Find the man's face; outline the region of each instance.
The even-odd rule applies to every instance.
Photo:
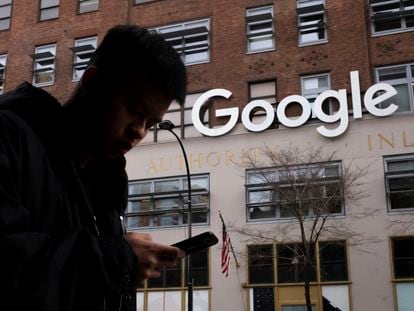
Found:
[[[115,91],[111,97],[104,99],[106,102],[105,109],[102,114],[99,136],[102,138],[99,148],[99,156],[108,157],[112,157],[119,156],[124,154],[140,142],[146,135],[151,127],[155,125],[161,121],[170,104],[173,100],[153,87],[142,83],[137,83],[128,87],[122,87],[122,89]]]

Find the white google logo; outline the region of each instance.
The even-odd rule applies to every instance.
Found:
[[[325,123],[333,123],[340,122],[336,128],[327,128],[323,125],[317,127],[317,131],[322,135],[326,137],[337,137],[345,132],[349,124],[348,107],[346,89],[341,89],[337,91],[333,90],[328,90],[320,94],[311,106],[309,102],[305,97],[298,95],[291,95],[286,97],[277,105],[276,114],[279,122],[286,127],[298,127],[307,122],[312,114],[321,121]],[[227,123],[219,128],[209,128],[204,125],[200,119],[200,111],[202,106],[212,97],[223,97],[227,99],[233,94],[230,91],[218,88],[207,91],[200,96],[195,103],[192,109],[192,120],[194,125],[199,132],[207,136],[220,136],[225,134],[232,130],[236,124],[239,116],[239,107],[216,109],[216,117],[222,117],[226,116],[230,117]],[[253,100],[246,105],[243,109],[241,117],[242,123],[245,128],[252,132],[260,132],[269,128],[274,121],[275,115],[274,109],[270,103],[264,100]],[[368,88],[364,95],[364,105],[367,111],[373,115],[378,117],[389,116],[397,110],[398,106],[392,103],[385,108],[379,108],[378,105],[398,93],[395,88],[388,84],[384,83],[377,83]],[[358,119],[362,119],[362,108],[360,90],[359,71],[350,72],[353,118]],[[326,114],[322,109],[322,103],[329,98],[333,98],[337,100],[339,104],[339,109],[332,114]],[[292,103],[297,103],[301,105],[302,109],[302,114],[298,117],[292,118],[286,117],[286,107]],[[259,107],[265,111],[265,119],[259,124],[254,124],[250,118],[251,111]]]

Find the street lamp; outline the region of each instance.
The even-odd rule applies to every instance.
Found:
[[[191,211],[192,213],[191,206],[191,179],[189,166],[187,157],[186,152],[183,145],[181,140],[178,136],[172,129],[176,126],[169,120],[164,120],[158,124],[158,128],[166,130],[173,134],[179,143],[182,151],[185,163],[186,169],[188,189],[188,211],[187,215],[188,227],[188,238],[192,238],[192,216]],[[191,260],[191,256],[187,254],[187,276],[188,298],[188,311],[193,311],[193,286]]]

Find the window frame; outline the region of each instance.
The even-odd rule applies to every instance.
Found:
[[[404,15],[405,10],[404,9],[403,0],[369,0],[368,2],[371,33],[371,36],[374,37],[392,34],[406,32],[414,31],[414,27],[407,27],[406,22],[406,18]],[[375,24],[374,20],[373,7],[384,5],[392,3],[399,3],[399,13],[400,28],[396,29],[377,31],[375,31]],[[382,15],[386,17],[387,13],[389,15],[391,14],[386,12],[377,15]],[[413,10],[408,10],[409,12]],[[394,14],[397,16],[399,14]],[[392,18],[392,13],[391,16]]]
[[[136,231],[152,229],[177,228],[188,226],[187,220],[188,207],[186,207],[188,189],[183,186],[187,181],[187,176],[175,176],[136,180],[129,180],[129,187],[138,184],[150,183],[150,192],[135,194],[128,193],[128,207],[131,202],[149,201],[149,209],[144,211],[126,211],[125,215],[127,225],[129,217],[148,217],[148,226],[134,227],[128,226],[128,231]],[[205,226],[210,224],[210,178],[209,174],[193,174],[190,179],[205,179],[208,188],[201,188],[199,189],[192,187],[192,208],[193,226]],[[178,180],[179,190],[156,192],[155,185],[158,182],[165,182]],[[170,215],[176,215],[178,220],[178,224],[157,225],[153,217],[162,216],[167,216]],[[162,200],[176,199],[180,200],[176,208],[163,208],[155,209],[156,200]],[[194,222],[194,218],[196,213],[201,213],[205,214],[206,222]],[[193,202],[196,196],[206,197],[206,202],[198,203]]]
[[[183,258],[180,262],[180,285],[178,286],[156,287],[149,284],[149,280],[144,281],[140,286],[138,284],[137,293],[147,298],[142,301],[144,304],[144,310],[147,310],[150,302],[149,303],[148,295],[152,293],[160,293],[173,292],[179,293],[180,297],[181,309],[183,306],[184,302],[187,295],[187,279],[186,275],[187,267],[187,258]],[[211,291],[211,281],[212,283],[211,273],[212,269],[211,268],[211,250],[208,248],[203,251],[191,255],[192,262],[192,266],[194,266],[193,258],[196,258],[197,254],[202,254],[206,253],[207,257],[206,259],[207,265],[205,270],[205,276],[207,279],[207,284],[197,285],[197,279],[193,286],[193,292],[204,291],[208,292],[208,304],[210,309],[211,303],[210,293]],[[194,301],[194,305],[196,305],[196,301]]]
[[[5,85],[5,80],[7,69],[7,57],[8,57],[7,53],[0,54],[0,64],[0,65],[4,68],[0,69],[0,94],[2,94],[4,93]],[[4,60],[4,66],[3,63],[1,61]]]
[[[246,220],[248,223],[252,223],[272,221],[291,221],[295,219],[295,216],[282,216],[281,212],[282,212],[281,208],[284,203],[290,203],[280,199],[277,199],[278,195],[274,193],[273,187],[266,182],[258,183],[249,182],[249,177],[253,176],[259,172],[259,174],[273,174],[276,182],[281,183],[281,188],[284,185],[280,181],[280,177],[284,169],[279,167],[265,167],[263,168],[246,169],[245,174],[245,184]],[[321,184],[321,188],[341,180],[343,172],[342,171],[342,161],[330,161],[332,162],[327,162],[299,165],[292,165],[291,168],[293,173],[303,167],[308,170],[316,167],[321,170],[321,171],[331,167],[338,167],[338,176],[335,178],[327,177],[325,183],[322,179],[316,182],[316,184]],[[263,207],[274,208],[274,217],[255,218],[253,220],[250,215],[251,209]],[[271,199],[267,201],[251,202],[249,195],[256,192],[267,192],[270,191]],[[331,213],[329,217],[341,216],[345,215],[345,204],[342,198],[341,207],[341,213]],[[304,218],[312,218],[314,214],[312,209],[309,209],[309,214]],[[289,182],[287,181],[287,187],[289,187]]]
[[[98,45],[98,38],[95,34],[94,36],[90,36],[81,38],[78,38],[74,40],[74,45],[71,49],[73,53],[72,74],[72,81],[79,81],[90,60],[90,56],[87,61],[83,62],[86,63],[81,65],[86,67],[82,69],[83,71],[79,78],[76,78],[77,65],[82,64],[78,62],[76,62],[76,58],[80,55],[84,55],[92,53],[95,51]],[[79,48],[85,46],[89,46],[87,45],[91,45],[95,48],[94,49],[75,51]],[[94,39],[94,43],[90,44],[78,44],[83,42],[84,41],[93,41]]]
[[[393,178],[410,177],[410,176],[414,177],[414,170],[409,170],[404,173],[404,171],[398,172],[389,172],[388,168],[388,164],[392,162],[402,162],[405,160],[414,160],[414,154],[404,154],[402,155],[384,156],[383,160],[384,168],[384,175],[385,193],[387,205],[387,212],[389,213],[414,212],[414,206],[410,208],[400,208],[392,209],[391,204],[391,198],[389,187],[389,176],[392,176],[391,179]],[[414,188],[412,191],[414,192]]]
[[[247,295],[249,298],[250,306],[250,310],[254,310],[254,306],[255,301],[253,301],[254,289],[258,289],[262,288],[271,290],[275,307],[281,306],[282,301],[278,293],[282,288],[286,288],[286,286],[303,286],[304,282],[279,282],[279,258],[280,256],[278,250],[279,246],[288,245],[299,245],[299,242],[275,243],[268,243],[264,242],[264,243],[249,244],[245,246],[246,252],[246,263],[247,270],[246,274],[247,276],[245,288],[247,289]],[[315,246],[315,255],[314,264],[315,280],[310,282],[311,287],[338,286],[342,285],[347,287],[349,292],[351,283],[350,278],[350,269],[349,246],[347,241],[339,239],[340,240],[322,240],[317,242]],[[250,277],[250,249],[259,246],[269,246],[272,248],[273,260],[273,267],[274,283],[252,283]],[[345,280],[332,280],[334,281],[324,280],[321,276],[321,244],[330,245],[339,245],[343,247],[343,258],[347,272]],[[294,305],[301,305],[305,303],[303,296],[302,300],[295,301]],[[322,304],[323,294],[321,290],[319,298]],[[268,272],[266,270],[262,272]]]
[[[298,44],[299,47],[303,47],[313,45],[326,43],[328,42],[327,21],[327,16],[325,6],[325,0],[321,0],[317,1],[314,0],[306,1],[297,0],[297,10]],[[311,29],[315,27],[307,27],[301,23],[301,18],[306,17],[316,16],[321,14],[324,16],[322,21],[324,33],[324,38],[315,40],[308,41],[304,42],[302,39],[302,34],[301,29]],[[311,2],[316,2],[321,2],[314,5],[301,5],[301,3]],[[305,8],[317,7],[319,10],[310,11]],[[317,28],[316,30],[316,31],[321,28]],[[302,14],[301,11],[305,11]],[[319,24],[321,23],[316,23]]]
[[[57,47],[57,43],[53,43],[51,44],[39,45],[35,47],[35,53],[31,55],[33,59],[32,72],[32,84],[35,86],[41,87],[54,85],[56,76],[56,65]],[[42,66],[44,66],[39,63],[42,61],[47,61],[45,62],[52,60],[53,58],[53,63],[51,64],[53,69],[51,72],[52,81],[48,82],[38,83],[35,82],[35,74],[42,71],[42,69],[36,69],[36,65],[39,64]],[[42,54],[40,53],[48,53],[46,52],[41,52],[39,53],[37,52],[39,48],[42,49],[54,48],[54,50],[55,54],[51,57],[50,57],[39,58],[35,56]],[[43,71],[47,72],[47,69]],[[52,52],[49,53],[53,54]],[[43,68],[46,69],[48,68]]]
[[[397,110],[394,114],[405,114],[414,112],[414,63],[406,63],[404,64],[394,65],[375,67],[375,77],[376,83],[383,82],[392,85],[392,86],[397,85],[406,84],[408,88],[409,103],[410,109],[405,111],[398,112]],[[386,80],[380,81],[380,71],[383,70],[398,68],[403,68],[401,67],[405,67],[406,78],[407,82],[403,81],[405,79],[400,79]]]
[[[308,100],[311,105],[311,109],[313,106],[314,100],[315,100],[317,96],[318,96],[325,91],[330,90],[331,90],[331,77],[329,72],[325,73],[323,73],[307,75],[302,75],[300,76],[301,82],[301,96],[302,96]],[[308,91],[308,93],[305,89],[305,80],[308,79],[316,78],[320,78],[321,77],[327,77],[327,87],[323,88],[318,88],[318,93],[312,93]],[[312,110],[311,116],[309,120],[310,121],[314,120],[317,121],[316,115],[314,114],[313,109]],[[329,102],[329,112],[330,116],[334,111],[333,110],[333,106],[331,102]],[[313,96],[314,94],[318,94],[314,97]],[[313,99],[311,102],[310,99]]]
[[[246,44],[246,55],[274,51],[277,49],[276,42],[276,34],[274,5],[272,4],[268,5],[260,6],[256,7],[246,8],[245,17],[245,22]],[[262,20],[257,20],[249,23],[248,19],[254,16],[267,15],[266,13],[260,14],[252,14],[251,16],[252,11],[264,10],[269,8],[269,12],[267,14],[271,14],[271,29],[263,33],[265,34],[253,36],[255,33],[250,30],[249,26],[253,25],[257,25],[263,23],[267,21],[266,19]],[[250,47],[250,38],[269,36],[272,42],[272,48],[252,49]]]
[[[59,18],[60,10],[60,0],[58,0],[58,4],[56,5],[52,5],[47,7],[43,7],[42,9],[42,2],[45,0],[39,0],[39,10],[38,21],[40,22],[52,20],[57,19]],[[42,19],[42,11],[44,11],[53,9],[56,8],[57,8],[57,16],[55,17],[50,18]]]
[[[152,30],[160,34],[168,42],[174,47],[182,59],[185,65],[188,66],[202,64],[211,62],[211,54],[212,50],[211,45],[211,18],[205,18],[196,20],[179,23],[165,25],[152,28]],[[198,53],[202,53],[206,52],[207,56],[206,59],[197,60],[193,61],[187,61],[187,55],[196,54],[196,53],[186,53],[186,49],[189,45],[191,51],[192,44],[186,43],[186,39],[192,38],[203,37],[204,35],[208,36],[206,40],[196,41],[197,43],[202,42],[199,46],[195,45],[198,49],[202,49]],[[181,43],[177,45],[171,44],[175,41],[181,41]],[[192,33],[191,30],[196,30],[200,30],[200,32]],[[204,24],[201,26],[197,26],[193,24]],[[178,29],[169,31],[166,29],[172,29],[174,28]],[[203,50],[207,47],[206,51]],[[169,38],[169,34],[171,37]]]
[[[3,21],[8,20],[8,27],[6,28],[0,28],[0,32],[2,31],[6,31],[10,30],[11,26],[11,19],[13,11],[13,0],[10,0],[10,3],[6,4],[0,5],[0,8],[10,7],[10,15],[8,17],[4,17],[0,18],[0,24]]]
[[[412,281],[414,284],[414,274],[413,272],[413,276],[409,276],[397,277],[396,274],[396,260],[405,260],[409,259],[413,264],[414,266],[414,256],[412,257],[405,257],[396,259],[395,254],[395,241],[400,240],[398,241],[404,240],[408,240],[412,241],[413,246],[414,244],[414,236],[412,235],[408,235],[406,236],[396,236],[390,237],[391,253],[392,273],[392,275],[393,281],[398,282],[408,282]]]

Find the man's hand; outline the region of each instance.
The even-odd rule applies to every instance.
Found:
[[[138,281],[138,285],[148,278],[156,278],[160,276],[160,268],[176,266],[181,258],[185,257],[185,253],[181,250],[175,247],[157,243],[152,241],[152,237],[148,234],[140,233],[128,233],[124,235],[124,237],[131,247],[138,258],[139,263]]]

